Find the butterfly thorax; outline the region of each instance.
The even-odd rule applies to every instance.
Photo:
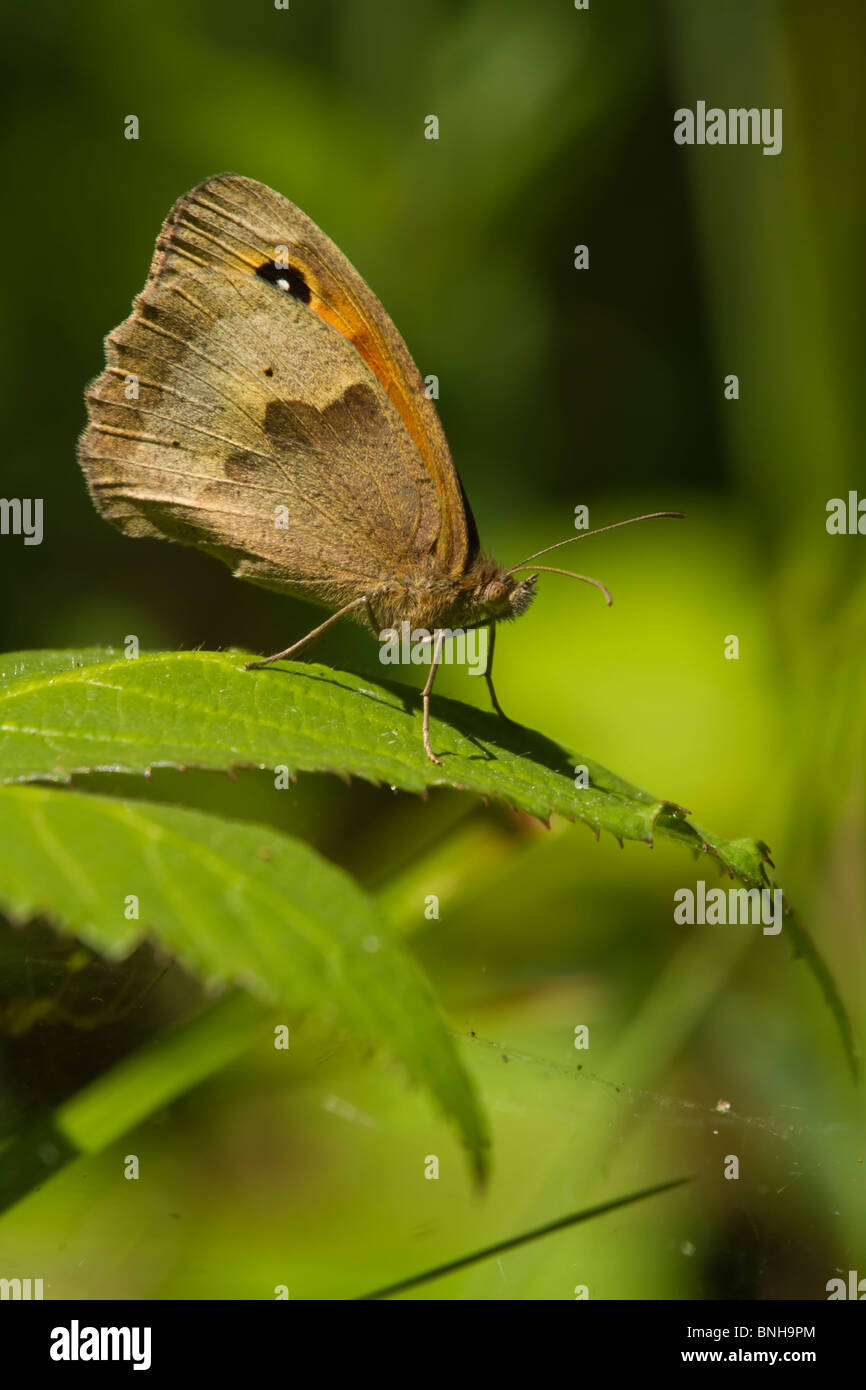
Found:
[[[534,597],[536,575],[519,582],[503,569],[493,557],[479,555],[457,579],[431,569],[419,569],[379,584],[371,595],[371,606],[375,621],[382,628],[392,628],[407,620],[414,627],[428,630],[465,628],[489,622],[509,621],[525,612]]]

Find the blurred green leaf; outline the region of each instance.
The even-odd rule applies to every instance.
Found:
[[[405,1062],[413,1076],[430,1090],[459,1125],[480,1174],[484,1168],[484,1130],[471,1085],[421,971],[392,943],[374,906],[351,879],[305,845],[269,829],[173,807],[36,787],[0,788],[0,905],[14,922],[45,915],[110,960],[125,959],[148,933],[209,986],[240,985],[266,1003],[335,1013],[342,1024],[364,1038],[383,1043]],[[131,895],[137,897],[136,920],[125,917]]]
[[[235,991],[202,1013],[136,1049],[53,1110],[44,1113],[0,1151],[0,1213],[6,1210],[84,1154],[95,1154],[234,1061],[260,1041],[268,1023],[259,1004],[247,993]]]

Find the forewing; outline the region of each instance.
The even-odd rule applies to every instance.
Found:
[[[126,321],[106,339],[107,369],[88,391],[90,424],[81,440],[80,455],[97,508],[128,534],[173,538],[216,554],[244,577],[331,603],[354,596],[434,551],[441,538],[440,496],[401,413],[350,340],[316,313],[291,268],[280,286],[274,273],[262,275],[291,236],[285,224],[273,244],[255,227],[275,209],[299,217],[292,205],[262,186],[231,176],[210,181],[175,205],[161,233],[147,285]],[[202,213],[226,182],[239,200],[231,215]]]
[[[434,484],[439,508],[439,527],[434,548],[443,570],[456,577],[478,551],[477,531],[432,400],[426,395],[423,380],[406,346],[378,299],[340,250],[300,209],[269,187],[235,174],[222,174],[209,179],[179,201],[165,223],[153,269],[161,256],[166,264],[216,265],[254,275],[277,258],[279,252],[288,251],[288,282],[311,311],[353,345],[396,406]]]

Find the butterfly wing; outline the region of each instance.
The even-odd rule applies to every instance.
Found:
[[[477,546],[477,535],[434,408],[408,351],[381,306],[339,250],[287,199],[250,179],[221,174],[184,196],[171,211],[160,234],[147,283],[130,316],[106,341],[107,369],[87,393],[91,420],[78,451],[96,506],[126,533],[173,538],[216,554],[242,576],[335,606],[396,574],[409,574],[431,555],[440,573],[459,574]]]

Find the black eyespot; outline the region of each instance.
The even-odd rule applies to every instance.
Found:
[[[274,368],[269,366],[264,369],[264,375],[269,378],[273,377],[274,373]]]
[[[270,261],[259,267],[256,272],[258,276],[304,304],[309,304],[311,297],[311,290],[302,272],[295,267],[278,265],[275,261]]]

